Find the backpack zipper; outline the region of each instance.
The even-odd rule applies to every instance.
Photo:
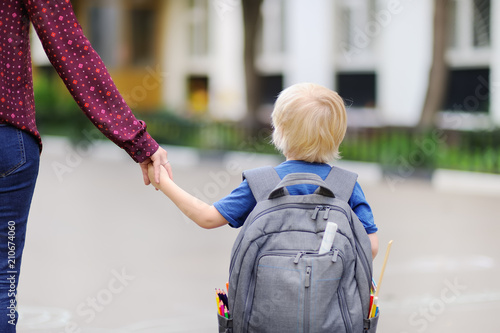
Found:
[[[305,281],[304,288],[305,286],[304,297],[304,332],[309,332],[310,314],[311,292],[311,279],[312,269],[311,265],[306,267],[305,277]]]
[[[323,219],[327,220],[329,215],[330,210],[334,210],[343,213],[346,217],[349,223],[350,227],[353,232],[354,242],[354,247],[357,253],[360,253],[359,258],[360,256],[362,266],[364,271],[366,275],[368,285],[370,290],[371,286],[372,276],[371,276],[368,262],[368,258],[366,257],[365,253],[362,249],[356,236],[354,232],[354,228],[352,220],[344,209],[336,206],[324,206],[318,205],[315,210],[312,217],[314,220],[316,219],[319,211],[326,209],[324,214]]]
[[[284,204],[278,205],[267,209],[263,211],[262,211],[252,219],[251,223],[252,223],[263,215],[268,213],[282,209],[289,208],[298,208],[313,209],[314,204],[310,203],[304,203],[300,204],[294,203],[286,203]],[[315,210],[318,206],[316,206],[314,208]],[[323,207],[321,206],[319,206],[319,207]]]
[[[339,303],[342,317],[345,325],[346,327],[346,333],[352,333],[353,329],[348,307],[344,292],[344,278],[343,280],[344,271],[343,271],[341,276],[340,283],[338,290]],[[338,251],[337,255],[341,258],[342,262],[344,261],[343,254]]]
[[[251,225],[252,223],[263,215],[268,213],[271,212],[283,209],[292,208],[299,208],[308,209],[313,210],[311,209],[318,210],[318,211],[324,207],[322,206],[317,206],[313,207],[313,204],[303,203],[305,204],[298,204],[286,203],[269,208],[261,212],[252,219],[252,221],[249,221]],[[235,259],[236,259],[237,255],[236,255],[239,251],[241,243],[241,239],[240,241],[234,252],[235,256],[232,256],[230,264],[229,272],[231,273],[233,269]],[[320,207],[322,208],[317,208]]]
[[[323,206],[319,205],[317,206],[316,206],[311,217],[311,219],[316,220],[317,218],[318,212],[323,209]]]
[[[328,220],[329,216],[329,213],[332,207],[331,206],[327,206],[325,209],[325,212],[323,218],[324,220]]]
[[[344,323],[346,327],[346,333],[352,333],[353,327],[352,329],[352,324],[350,318],[349,311],[347,307],[347,303],[345,297],[344,291],[342,286],[341,286],[338,291],[339,300],[341,313]]]
[[[304,294],[304,332],[309,332],[310,324],[311,291],[312,271],[312,266],[307,266],[305,274],[305,281],[304,285],[305,289]],[[353,331],[352,324],[347,303],[344,292],[343,279],[342,279],[344,272],[342,274],[341,281],[339,286],[338,293],[340,307],[341,313],[344,323],[346,327],[346,333],[352,333]],[[343,255],[339,249],[333,249],[332,254],[332,262],[336,262],[339,257],[342,261],[344,261]],[[314,255],[316,253],[308,253],[304,251],[299,252],[295,258],[294,262],[296,265],[304,254],[310,254]]]

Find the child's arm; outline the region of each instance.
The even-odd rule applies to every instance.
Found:
[[[170,198],[179,209],[188,217],[203,228],[210,229],[222,226],[228,223],[227,221],[214,206],[211,206],[188,193],[182,189],[173,182],[164,168],[161,168],[160,177],[160,183],[156,183],[153,167],[151,163],[148,168],[148,174],[151,182],[154,187],[162,191],[166,196]]]
[[[372,255],[373,259],[375,258],[378,252],[379,247],[379,243],[377,234],[375,233],[371,233],[373,234],[368,234],[368,236],[371,242]]]

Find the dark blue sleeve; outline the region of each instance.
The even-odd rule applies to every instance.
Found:
[[[366,200],[364,193],[361,188],[358,182],[356,182],[352,195],[348,202],[354,212],[358,217],[361,222],[365,228],[367,234],[371,234],[376,232],[379,230],[375,224],[373,214],[371,208]]]
[[[231,227],[238,228],[242,226],[250,213],[256,205],[256,201],[246,180],[245,180],[227,196],[220,200],[214,203],[214,206],[219,212],[228,222]]]

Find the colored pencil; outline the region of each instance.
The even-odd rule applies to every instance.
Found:
[[[384,273],[388,259],[393,240],[389,241],[386,251],[386,252],[384,260],[382,267],[381,273],[380,275],[375,293],[376,298],[377,297],[380,291],[382,281]]]

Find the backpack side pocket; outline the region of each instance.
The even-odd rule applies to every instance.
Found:
[[[218,328],[219,328],[218,332],[221,333],[233,333],[233,329],[232,320],[230,317],[229,319],[224,317],[219,314],[217,314],[218,320]]]
[[[365,319],[364,324],[364,333],[376,333],[379,317],[380,314],[379,313],[374,317],[369,319]]]

